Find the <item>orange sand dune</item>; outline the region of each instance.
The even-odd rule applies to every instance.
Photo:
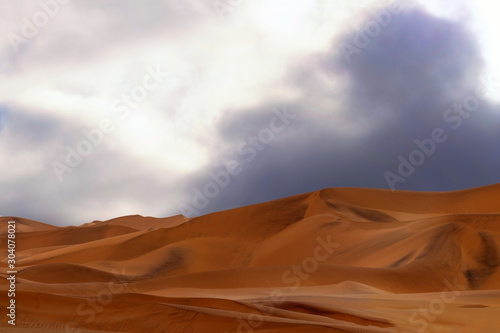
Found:
[[[26,232],[38,231],[53,230],[57,229],[57,227],[48,224],[23,218],[13,217],[0,217],[0,225],[6,223],[14,218],[17,222],[16,225],[17,231]],[[4,234],[7,233],[7,228],[0,229],[0,234]]]
[[[105,221],[95,221],[76,227],[56,227],[20,218],[0,218],[0,272],[1,332],[340,332],[500,332],[500,184],[469,190],[437,193],[348,188],[328,189],[189,219],[182,216],[158,219],[136,215]],[[7,220],[16,220],[16,328],[8,325],[5,311],[8,303]]]
[[[105,221],[95,221],[81,225],[84,227],[90,226],[113,225],[122,226],[140,230],[163,227],[173,227],[182,224],[190,219],[182,215],[178,215],[170,217],[164,218],[144,217],[140,215],[130,215],[109,220]]]

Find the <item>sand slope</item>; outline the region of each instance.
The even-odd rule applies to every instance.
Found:
[[[128,216],[103,222],[96,221],[77,227],[56,227],[16,217],[17,224],[17,327],[34,332],[75,332],[87,330],[110,332],[499,332],[500,325],[500,184],[463,191],[434,193],[345,188],[328,189],[189,219],[179,216],[163,219],[138,216]],[[6,324],[5,307],[7,303],[6,218],[0,218],[1,275],[0,284],[0,331],[13,329]]]

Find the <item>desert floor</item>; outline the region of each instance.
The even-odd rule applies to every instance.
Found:
[[[366,332],[472,332],[495,333],[500,331],[500,184],[463,191],[431,193],[345,188],[328,189],[188,219],[182,216],[163,218],[128,216],[107,221],[96,221],[76,227],[58,227],[17,217],[0,217],[0,332]],[[9,301],[7,275],[7,221],[16,221],[16,329],[7,324],[6,307]]]

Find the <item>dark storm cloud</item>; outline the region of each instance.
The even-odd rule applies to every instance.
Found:
[[[250,162],[241,161],[241,173],[231,177],[227,187],[221,188],[215,198],[207,198],[201,213],[230,208],[328,187],[366,187],[389,188],[385,175],[388,170],[398,176],[399,156],[407,159],[417,147],[415,140],[425,141],[433,152],[424,156],[424,162],[393,186],[398,189],[421,190],[453,190],[500,182],[497,170],[500,163],[500,156],[496,148],[500,138],[500,133],[494,130],[500,123],[498,106],[492,104],[486,99],[475,99],[476,88],[482,85],[481,93],[499,84],[493,82],[487,89],[482,83],[488,76],[480,76],[481,58],[474,36],[468,32],[463,22],[455,22],[432,16],[418,9],[414,9],[392,16],[389,24],[347,60],[339,47],[352,42],[357,32],[349,32],[335,40],[328,56],[318,54],[317,61],[306,60],[305,64],[293,69],[288,76],[304,92],[299,101],[287,101],[298,115],[293,124],[277,139],[269,144]],[[221,122],[219,127],[222,142],[231,144],[266,126],[266,118],[273,103],[261,107],[244,111]],[[185,203],[202,207],[202,202],[194,193],[198,190],[203,194],[204,187],[214,179],[208,173],[216,174],[223,169],[223,165],[201,173],[187,188]],[[319,83],[326,72],[330,77],[330,82],[341,83],[342,89],[328,92],[328,85],[320,87]],[[472,103],[476,100],[480,101],[473,111],[453,111],[455,103]],[[428,140],[437,129],[440,142],[430,144]],[[331,107],[333,100],[342,100],[342,106]],[[345,126],[354,130],[352,134],[346,133]]]
[[[429,15],[417,9],[393,15],[387,27],[383,27],[378,35],[371,37],[362,30],[344,37],[339,42],[338,53],[332,65],[334,71],[347,74],[349,78],[349,93],[355,102],[354,112],[361,116],[373,118],[384,117],[395,119],[421,119],[430,120],[434,117],[440,117],[439,109],[444,107],[457,96],[461,96],[478,83],[478,77],[481,61],[477,45],[464,27],[464,23],[443,20]],[[359,36],[364,36],[366,42],[359,44]],[[350,55],[345,48],[352,48],[354,53]],[[367,22],[376,21],[372,19]]]

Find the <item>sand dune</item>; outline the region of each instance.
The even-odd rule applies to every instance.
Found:
[[[166,218],[144,217],[140,215],[131,215],[129,216],[125,216],[105,221],[95,221],[88,223],[82,225],[82,227],[95,226],[109,225],[113,225],[127,227],[132,228],[138,230],[143,230],[152,228],[169,227],[173,227],[181,224],[186,222],[190,219],[182,215],[178,215]]]
[[[106,221],[95,221],[76,227],[58,227],[20,218],[0,218],[0,252],[1,256],[0,303],[8,303],[6,222],[13,219],[17,222],[16,251],[18,272],[16,290],[17,325],[14,330],[5,320],[5,305],[1,309],[0,332],[265,332],[499,332],[500,325],[500,184],[462,191],[433,193],[349,188],[328,189],[189,219],[182,216],[163,218],[128,216]]]
[[[57,227],[44,223],[22,218],[15,217],[16,225],[17,231],[26,232],[40,231],[51,230],[56,230]],[[14,217],[0,217],[0,225],[3,225],[14,218]],[[4,234],[7,233],[7,228],[3,228],[0,230],[0,234]]]

